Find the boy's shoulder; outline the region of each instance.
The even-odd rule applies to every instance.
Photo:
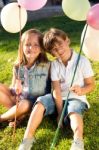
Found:
[[[90,63],[89,59],[83,55],[81,55],[80,58],[81,63],[86,64],[86,63]]]

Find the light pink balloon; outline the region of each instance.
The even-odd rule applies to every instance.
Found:
[[[97,30],[89,26],[88,25],[87,30],[85,36],[83,45],[82,49],[85,55],[89,58],[95,61],[99,61],[99,30]],[[84,36],[86,26],[85,26],[82,33],[81,38],[81,44]]]
[[[89,25],[97,30],[99,30],[99,3],[95,5],[91,7],[91,8],[88,13],[87,17],[87,21],[88,25]]]
[[[47,0],[18,0],[19,5],[23,7],[27,10],[30,10],[31,11],[40,9],[46,4]]]

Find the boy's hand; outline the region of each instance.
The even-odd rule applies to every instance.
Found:
[[[70,89],[70,91],[74,92],[75,93],[80,96],[84,94],[83,93],[82,88],[78,85],[74,85],[76,86],[72,86]]]
[[[61,115],[58,115],[57,118],[57,123],[58,125]],[[63,128],[63,124],[61,122],[60,128]]]

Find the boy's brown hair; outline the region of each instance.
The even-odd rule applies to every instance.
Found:
[[[57,38],[58,37],[63,38],[61,39],[66,40],[67,36],[68,37],[66,33],[63,31],[59,29],[54,28],[50,28],[49,30],[45,32],[43,40],[43,43],[46,50],[47,51],[50,53],[51,53],[51,51],[53,48],[56,42],[57,44],[59,42]]]

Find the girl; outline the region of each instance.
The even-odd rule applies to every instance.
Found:
[[[47,59],[45,52],[44,54],[43,41],[43,35],[38,30],[34,29],[31,29],[23,33],[19,47],[20,46],[18,54],[18,60],[15,66],[14,65],[13,73],[12,84],[10,88],[9,88],[4,85],[0,84],[0,104],[1,104],[10,110],[1,115],[0,116],[0,122],[8,120],[13,120],[15,116],[15,113],[17,118],[19,118],[26,114],[30,111],[38,96],[44,95],[45,94],[50,93],[50,83],[49,72],[50,64]],[[17,108],[16,103],[16,96],[18,95],[19,102],[18,103],[18,108]],[[16,112],[16,108],[17,110],[17,114]]]

